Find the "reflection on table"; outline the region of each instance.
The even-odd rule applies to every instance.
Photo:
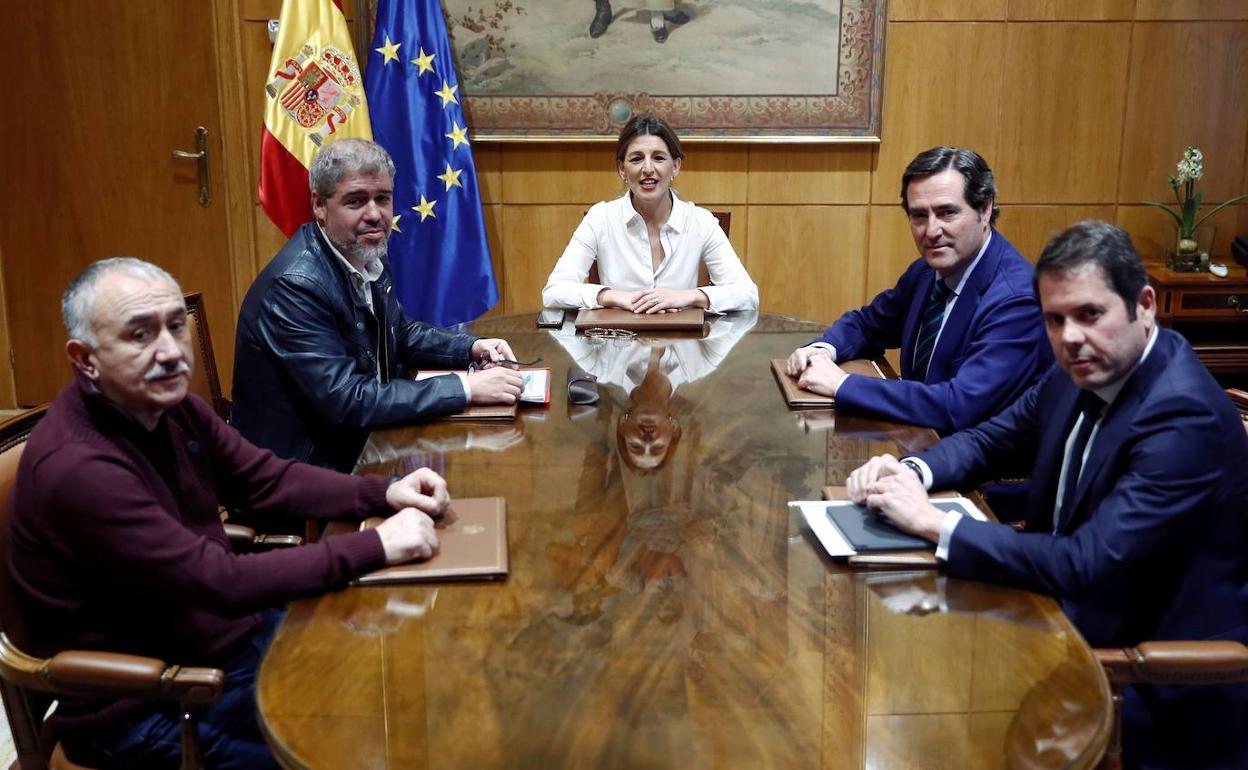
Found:
[[[783,403],[767,362],[813,337],[818,325],[768,314],[717,319],[705,336],[591,342],[564,330],[536,330],[532,315],[495,319],[474,326],[475,333],[507,337],[520,356],[543,356],[554,372],[550,407],[523,408],[516,423],[503,426],[437,421],[375,433],[359,471],[389,474],[427,463],[445,474],[455,496],[504,495],[508,502],[511,577],[501,584],[353,589],[294,604],[262,668],[258,696],[266,730],[284,763],[292,767],[894,768],[1089,767],[1107,739],[1108,692],[1089,650],[1051,601],[1027,593],[939,578],[933,573],[856,572],[825,558],[788,499],[811,499],[879,451],[913,451],[935,440],[932,432],[841,413],[814,428]],[[599,375],[601,399],[596,407],[569,410],[564,382],[572,363]],[[658,451],[652,446],[669,416],[681,434]],[[652,443],[634,454],[629,424],[644,419],[635,433]]]

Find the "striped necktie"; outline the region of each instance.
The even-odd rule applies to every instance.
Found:
[[[925,381],[936,341],[941,328],[947,305],[947,298],[952,291],[938,275],[935,280],[927,302],[924,308],[913,359],[913,378],[918,381]]]

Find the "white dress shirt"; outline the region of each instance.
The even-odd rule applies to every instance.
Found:
[[[625,291],[638,291],[651,288],[701,289],[709,299],[711,313],[758,309],[758,291],[712,213],[680,199],[672,192],[672,209],[668,220],[659,230],[664,256],[656,271],[653,267],[649,237],[644,219],[632,206],[629,192],[616,199],[594,205],[576,229],[567,247],[555,266],[542,293],[543,304],[548,307],[600,309],[597,297],[603,288]],[[698,269],[702,262],[707,264],[711,285],[698,287]],[[598,265],[600,284],[584,283],[595,260]]]

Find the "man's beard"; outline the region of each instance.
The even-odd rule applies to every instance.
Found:
[[[344,253],[354,262],[363,265],[363,271],[369,280],[375,280],[381,275],[383,268],[382,260],[388,253],[388,241],[384,241],[376,245],[372,245],[356,242],[343,249]]]

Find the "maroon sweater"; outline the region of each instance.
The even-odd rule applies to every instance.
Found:
[[[183,665],[221,665],[257,625],[256,611],[299,597],[345,586],[351,578],[385,564],[380,537],[373,530],[328,538],[315,544],[250,555],[233,554],[218,514],[218,505],[311,518],[359,518],[391,512],[384,498],[388,480],[378,477],[353,477],[278,458],[248,443],[193,395],[165,414],[154,431],[147,431],[79,376],[61,391],[29,439],[19,465],[11,525],[10,569],[18,588],[31,652],[44,657],[64,649],[95,649],[152,656]]]

